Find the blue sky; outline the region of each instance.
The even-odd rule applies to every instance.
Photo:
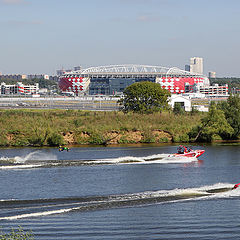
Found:
[[[80,65],[84,68],[94,66],[118,64],[141,64],[171,67],[175,66],[184,69],[185,64],[189,64],[189,58],[196,56],[204,58],[204,71],[206,75],[210,71],[216,71],[218,76],[233,76],[240,77],[239,57],[240,53],[240,0],[0,0],[0,72],[7,74],[19,73],[24,74],[33,74],[37,73],[54,74],[57,69],[74,67]]]

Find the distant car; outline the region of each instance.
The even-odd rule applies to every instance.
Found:
[[[30,106],[30,104],[24,102],[20,102],[19,104],[18,102],[18,106]]]

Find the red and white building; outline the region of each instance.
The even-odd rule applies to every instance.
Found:
[[[100,83],[104,81],[105,85],[104,87],[106,88],[107,79],[111,79],[109,83],[119,79],[132,79],[133,81],[129,81],[129,84],[133,83],[135,78],[138,81],[147,81],[151,79],[162,86],[162,88],[169,90],[173,94],[196,93],[202,93],[206,95],[219,94],[225,93],[224,94],[228,95],[228,86],[210,86],[209,79],[205,76],[201,74],[192,73],[173,67],[174,68],[169,68],[157,66],[139,65],[135,65],[131,64],[129,65],[117,65],[94,67],[64,73],[59,79],[59,86],[63,93],[71,92],[76,95],[87,92],[91,79],[97,80]]]
[[[228,86],[227,84],[220,86],[217,84],[215,84],[211,86],[201,86],[199,87],[199,91],[200,93],[205,94],[206,98],[208,96],[229,96],[228,90]]]
[[[181,94],[191,92],[191,93],[196,91],[198,85],[199,86],[209,86],[209,82],[208,78],[197,76],[174,76],[175,75],[168,77],[169,76],[159,77],[161,78],[156,78],[156,82],[158,82],[162,87],[163,88],[168,90],[173,94]]]
[[[64,76],[64,75],[60,78],[59,85],[60,89],[64,92],[66,93],[71,92],[77,95],[78,95],[82,92],[85,92],[90,82],[90,78],[88,77],[82,77],[76,74],[72,74],[68,76]]]
[[[39,90],[39,84],[37,83],[34,85],[25,85],[21,82],[17,82],[16,84],[10,85],[5,84],[7,83],[2,82],[0,86],[0,94],[3,95],[31,95],[38,94]]]

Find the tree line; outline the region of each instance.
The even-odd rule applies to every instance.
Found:
[[[209,111],[206,116],[203,117],[200,124],[192,129],[189,133],[190,138],[194,139],[194,141],[201,142],[210,142],[214,140],[219,138],[223,140],[235,140],[239,139],[240,131],[240,99],[239,95],[230,95],[227,101],[223,101],[218,103],[213,102],[210,104]]]
[[[230,95],[227,101],[222,101],[218,103],[211,102],[208,113],[201,119],[201,123],[194,127],[188,133],[190,141],[203,142],[210,142],[215,139],[230,140],[238,140],[240,133],[240,99],[239,95]],[[184,114],[184,111],[181,107],[179,103],[175,105],[174,109],[170,109],[168,102],[170,95],[169,91],[162,89],[160,85],[156,83],[148,82],[139,82],[133,84],[129,86],[124,90],[124,94],[123,98],[119,101],[122,111],[126,113],[129,112],[136,112],[144,114],[149,114],[154,112],[169,111],[173,111],[174,114]],[[193,108],[190,114],[195,114],[198,112]]]

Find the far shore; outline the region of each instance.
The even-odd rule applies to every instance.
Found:
[[[121,144],[144,144],[148,143],[157,144],[163,143],[172,144],[184,143],[189,144],[193,144],[188,134],[192,128],[198,125],[205,113],[201,113],[193,114],[187,113],[180,115],[176,115],[172,112],[168,112],[148,114],[143,114],[131,113],[127,114],[117,111],[102,112],[96,111],[68,110],[41,110],[21,109],[15,110],[12,109],[8,110],[0,110],[0,147],[34,147],[51,146],[56,147],[60,145],[81,146],[117,146]]]

